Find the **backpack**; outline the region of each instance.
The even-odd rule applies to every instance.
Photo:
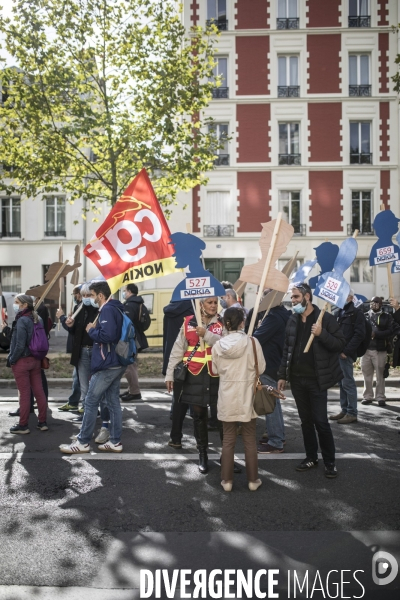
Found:
[[[122,316],[122,322],[121,337],[115,348],[115,351],[119,362],[123,367],[134,363],[137,350],[135,340],[135,330],[131,320],[130,319],[127,314],[118,309]]]
[[[365,337],[358,347],[356,353],[358,357],[362,357],[366,352],[368,348],[371,341],[372,333],[372,326],[369,320],[364,317],[366,329]],[[354,311],[352,318],[352,325],[354,325],[358,314]]]
[[[41,360],[46,357],[49,349],[49,342],[42,322],[41,321],[33,324],[33,331],[31,339],[29,345],[29,349],[33,357],[37,359]]]
[[[150,314],[147,308],[143,302],[140,306],[139,313],[139,321],[143,332],[147,330],[150,327],[151,323],[151,319]]]

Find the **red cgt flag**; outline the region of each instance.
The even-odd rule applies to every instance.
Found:
[[[146,171],[142,169],[119,199],[88,245],[84,248],[84,254],[93,261],[108,283],[113,294],[124,285],[140,282],[175,272],[175,260],[172,256],[174,249],[170,243],[170,231]]]

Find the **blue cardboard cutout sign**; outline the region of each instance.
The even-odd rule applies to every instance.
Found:
[[[400,273],[400,260],[397,260],[392,263],[391,273]],[[397,245],[398,245],[400,249],[400,230],[396,236]]]
[[[327,272],[320,276],[314,294],[320,298],[343,309],[350,292],[350,286],[344,278],[343,274],[352,264],[357,254],[358,246],[357,242],[355,238],[347,238],[341,245],[336,259],[332,271]]]
[[[177,269],[188,267],[189,271],[185,275],[185,279],[175,288],[170,302],[175,302],[190,299],[202,299],[210,297],[225,295],[225,289],[222,285],[209,271],[204,268],[201,260],[202,252],[206,246],[205,242],[199,238],[189,233],[178,232],[171,235],[171,242],[174,246],[175,251],[173,255],[175,259]]]
[[[364,296],[359,294],[355,294],[353,298],[353,302],[356,308],[357,307],[361,306],[364,303],[368,301],[368,299]]]
[[[398,224],[400,221],[391,210],[385,210],[376,215],[373,226],[378,239],[376,243],[372,247],[370,255],[370,266],[376,266],[396,261],[400,259],[400,249],[397,244],[393,244],[392,237],[398,233]]]
[[[305,262],[290,278],[291,287],[295,287],[295,283],[304,283],[308,276],[311,271],[317,263],[317,259],[313,259]]]
[[[314,277],[309,280],[309,285],[312,290],[316,288],[318,281],[319,277],[325,273],[333,270],[335,261],[338,255],[339,250],[339,246],[330,242],[324,242],[314,249],[316,253],[317,261],[321,269],[319,275]]]

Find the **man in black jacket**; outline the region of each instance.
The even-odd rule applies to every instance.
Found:
[[[380,407],[386,404],[384,371],[387,358],[388,345],[394,334],[392,316],[382,311],[382,299],[376,296],[371,299],[370,310],[366,316],[372,327],[372,332],[371,341],[367,350],[361,360],[361,367],[364,379],[364,387],[362,404],[371,404],[374,399],[373,384],[374,370],[376,373],[376,388],[375,397]]]
[[[285,342],[281,364],[278,373],[278,390],[284,391],[286,382],[290,380],[292,392],[300,415],[306,458],[296,467],[296,471],[306,471],[318,465],[318,444],[316,435],[317,431],[321,451],[325,466],[325,476],[333,479],[338,475],[335,463],[335,445],[327,414],[327,390],[344,377],[339,362],[339,355],[345,347],[346,340],[335,318],[330,313],[325,313],[321,323],[316,323],[321,310],[317,306],[312,304],[312,293],[308,284],[303,283],[292,289],[291,299],[294,313],[289,319],[286,329]],[[312,333],[315,337],[308,353],[303,352]]]
[[[125,312],[129,317],[133,324],[135,329],[138,352],[148,348],[148,343],[140,322],[142,308],[144,301],[142,297],[138,295],[138,287],[134,284],[128,284],[123,291],[123,298],[125,301]],[[126,401],[141,400],[141,396],[138,379],[138,363],[137,359],[133,363],[128,366],[125,372],[125,376],[128,382],[128,391],[120,395],[121,400]]]
[[[366,333],[365,317],[362,311],[354,306],[353,300],[355,291],[351,290],[344,308],[340,310],[337,319],[340,326],[346,339],[346,345],[339,359],[343,374],[343,378],[340,382],[340,398],[341,412],[330,417],[331,420],[335,420],[340,424],[349,424],[357,421],[357,388],[354,378],[353,369],[354,363],[357,358],[357,349],[364,340]]]

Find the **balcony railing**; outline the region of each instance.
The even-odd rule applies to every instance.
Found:
[[[277,18],[277,30],[294,29],[299,29],[299,18]]]
[[[21,232],[19,231],[16,231],[12,232],[0,232],[0,238],[21,238]]]
[[[66,231],[59,230],[57,231],[46,231],[44,232],[46,237],[65,237],[66,235]]]
[[[279,154],[279,165],[301,165],[301,154]]]
[[[372,153],[351,153],[350,156],[350,164],[372,164]]]
[[[372,225],[363,227],[361,226],[363,225],[355,226],[352,224],[348,224],[347,227],[347,234],[348,236],[352,236],[355,230],[358,229],[359,233],[358,235],[366,235],[371,236],[375,235],[374,229],[373,229]]]
[[[304,224],[293,224],[292,222],[292,226],[294,227],[294,235],[301,236],[306,236],[306,225]]]
[[[228,29],[228,21],[226,20],[218,19],[220,20],[214,19],[210,19],[206,21],[206,26],[209,27],[213,25],[217,27],[219,31],[227,31]]]
[[[217,166],[229,166],[230,162],[230,155],[228,154],[218,154],[214,159],[214,165]]]
[[[204,225],[204,237],[234,237],[234,225]]]
[[[286,97],[296,97],[296,98],[300,97],[300,86],[278,86],[278,96],[279,98]]]
[[[216,87],[212,89],[212,95],[213,99],[228,99],[229,97],[229,88],[227,87]]]
[[[349,85],[349,96],[352,97],[370,97],[371,95],[371,85]]]
[[[371,17],[369,16],[349,16],[348,19],[348,24],[349,28],[367,28],[371,27]]]

